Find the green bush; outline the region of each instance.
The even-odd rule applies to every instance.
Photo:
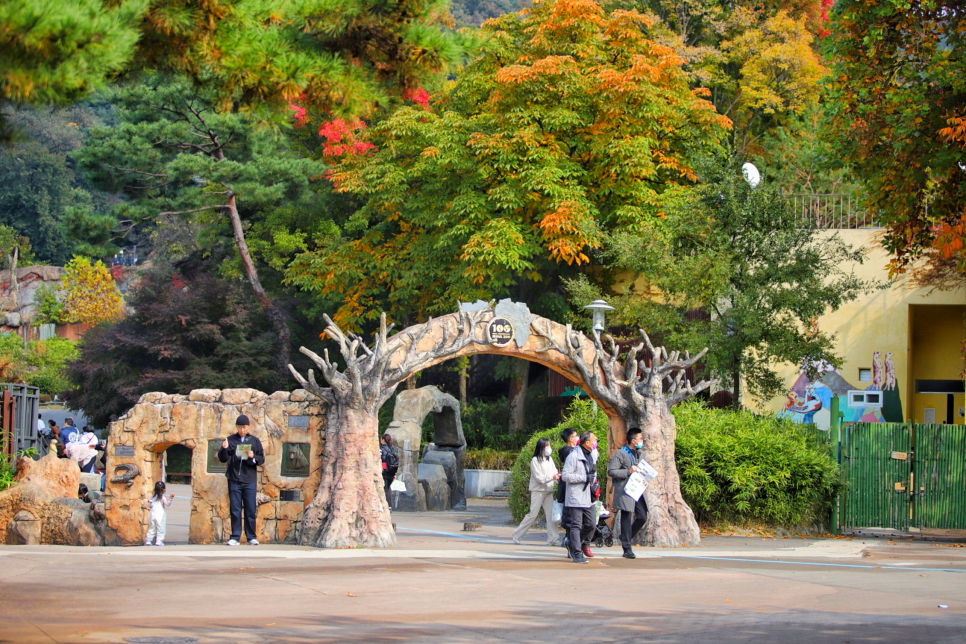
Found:
[[[566,427],[572,427],[579,432],[590,430],[595,432],[598,438],[598,450],[601,456],[598,461],[598,476],[601,486],[602,497],[606,494],[607,440],[607,415],[601,410],[594,411],[591,401],[574,398],[564,418],[556,427],[535,432],[522,447],[510,474],[510,490],[509,508],[515,520],[519,522],[529,510],[530,497],[529,488],[530,464],[537,441],[542,437],[550,438],[553,451],[553,457],[558,469],[562,469],[562,464],[558,461],[557,450],[564,445],[559,433]]]
[[[468,449],[465,456],[465,469],[502,470],[508,470],[512,467],[518,456],[518,452],[512,451],[503,451],[486,448],[481,449]]]
[[[759,524],[799,528],[825,525],[832,502],[839,490],[841,482],[838,466],[831,454],[826,433],[812,427],[769,416],[759,416],[746,411],[738,412],[707,409],[693,401],[674,408],[677,421],[676,461],[681,480],[682,495],[702,523]]]

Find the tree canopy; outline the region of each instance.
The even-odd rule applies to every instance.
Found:
[[[343,136],[360,138],[367,145],[340,147],[341,162],[330,175],[339,190],[365,199],[339,238],[318,240],[319,248],[298,256],[288,271],[289,281],[308,291],[340,294],[345,300],[335,318],[351,325],[384,309],[401,318],[453,310],[457,301],[504,294],[528,283],[551,285],[559,271],[587,270],[612,231],[637,227],[661,214],[665,189],[694,181],[693,162],[723,136],[729,120],[717,114],[703,91],[690,88],[681,57],[649,36],[654,19],[629,10],[607,12],[591,0],[550,0],[535,3],[532,10],[491,20],[482,27],[483,45],[449,90],[433,99],[429,109],[418,104],[401,108],[369,129],[349,128]]]
[[[966,271],[966,255],[963,251],[966,222],[966,171],[962,158],[966,139],[966,61],[966,14],[960,2],[886,0],[875,3],[841,0],[833,7],[827,53],[831,68],[827,85],[832,140],[838,153],[866,187],[865,205],[887,229],[883,245],[894,254],[893,270],[900,273],[925,249],[936,244],[947,257],[956,256],[961,271]]]

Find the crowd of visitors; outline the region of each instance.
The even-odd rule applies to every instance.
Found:
[[[106,450],[106,441],[99,439],[89,424],[79,429],[74,423],[74,419],[70,417],[66,418],[62,427],[52,419],[45,424],[42,414],[38,414],[37,423],[37,428],[41,443],[41,450],[44,454],[55,453],[59,458],[70,459],[77,463],[82,473],[103,472],[95,469],[98,464],[99,455],[101,468],[103,468],[103,455]]]

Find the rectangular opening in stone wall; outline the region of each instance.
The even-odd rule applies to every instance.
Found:
[[[207,473],[223,473],[227,472],[227,463],[220,462],[217,455],[223,441],[223,439],[214,439],[208,441],[207,447],[206,470]]]
[[[184,484],[191,484],[191,472],[192,450],[182,445],[172,445],[164,451],[165,467],[165,479],[167,483]]]
[[[283,443],[281,469],[280,476],[293,477],[308,477],[309,471],[310,443]]]

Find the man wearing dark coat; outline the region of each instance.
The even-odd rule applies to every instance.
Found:
[[[608,464],[608,475],[612,479],[613,491],[613,508],[620,511],[620,525],[619,536],[623,550],[623,557],[630,559],[637,558],[632,549],[632,538],[646,523],[648,512],[644,494],[637,501],[625,493],[625,488],[628,478],[638,470],[638,464],[642,461],[643,435],[641,430],[635,427],[627,431],[627,445],[616,451]]]
[[[257,468],[265,462],[264,451],[258,438],[248,434],[249,426],[249,418],[243,414],[236,419],[236,433],[225,438],[218,452],[218,461],[228,464],[226,474],[228,481],[231,523],[231,536],[226,545],[239,546],[242,526],[242,512],[244,508],[244,529],[249,545],[260,545],[256,538],[257,488]]]

